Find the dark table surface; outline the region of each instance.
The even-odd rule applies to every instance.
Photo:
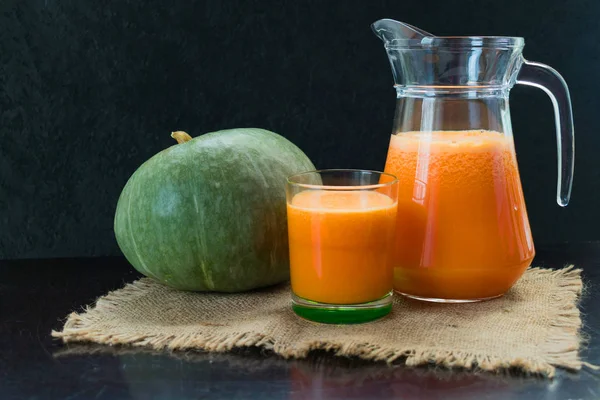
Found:
[[[499,376],[487,373],[469,373],[427,369],[410,369],[335,357],[325,353],[315,353],[308,360],[287,361],[257,350],[226,354],[187,353],[163,354],[134,349],[89,345],[64,345],[50,336],[50,330],[61,328],[61,322],[71,310],[80,310],[99,296],[139,277],[123,258],[0,261],[0,399],[196,399],[200,398],[251,399],[371,399],[600,399],[600,373],[585,369],[578,373],[559,371],[554,380],[517,376]],[[581,353],[585,361],[600,365],[600,295],[597,290],[600,285],[600,242],[538,247],[535,266],[558,268],[572,262],[583,269],[587,289],[582,301],[584,329],[590,340]]]

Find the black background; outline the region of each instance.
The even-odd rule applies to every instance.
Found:
[[[383,46],[370,30],[369,24],[384,17],[403,20],[439,35],[506,35],[526,37],[525,58],[549,64],[561,72],[570,87],[574,109],[577,151],[575,182],[571,204],[563,210],[555,202],[556,144],[551,102],[541,90],[516,86],[511,93],[511,111],[519,164],[534,238],[538,244],[600,239],[599,135],[596,119],[600,113],[598,94],[600,74],[600,2],[551,0],[469,1],[422,1],[418,2],[369,0],[309,1],[167,1],[145,0],[114,1],[2,0],[0,10],[0,258],[18,258],[111,255],[120,254],[111,229],[117,198],[128,177],[144,160],[173,143],[169,135],[172,130],[185,130],[194,135],[233,127],[260,127],[278,132],[293,141],[320,167],[383,168],[393,117],[395,97],[391,72]]]

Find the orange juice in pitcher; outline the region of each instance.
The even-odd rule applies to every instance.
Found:
[[[392,67],[397,95],[396,114],[384,172],[397,176],[399,184],[397,224],[394,254],[394,288],[397,292],[417,299],[442,302],[469,302],[499,297],[511,288],[532,262],[535,252],[518,170],[509,113],[509,92],[515,83],[541,87],[552,97],[556,113],[559,169],[557,199],[560,206],[567,206],[572,186],[574,137],[570,99],[566,84],[556,71],[542,64],[527,62],[522,55],[524,39],[515,37],[437,37],[405,24],[391,20],[379,20],[371,27],[384,42]]]
[[[394,286],[397,291],[425,298],[462,299],[483,299],[497,296],[507,291],[523,273],[533,259],[534,250],[512,142],[497,132],[479,131],[447,131],[427,133],[416,132],[392,136],[385,170],[399,178],[398,218]],[[423,151],[423,143],[427,143],[428,151],[425,157],[419,150]]]

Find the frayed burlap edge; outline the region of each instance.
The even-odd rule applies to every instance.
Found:
[[[393,349],[373,344],[355,342],[348,344],[318,341],[304,342],[302,347],[290,347],[284,344],[278,344],[275,337],[257,333],[221,334],[191,333],[178,335],[160,334],[137,334],[100,331],[94,328],[95,324],[105,314],[119,307],[122,302],[131,298],[137,294],[144,294],[149,287],[150,279],[144,278],[129,284],[98,299],[94,307],[87,306],[83,313],[70,313],[62,331],[52,331],[51,336],[62,339],[63,343],[78,342],[91,342],[108,345],[125,345],[145,347],[156,350],[180,351],[185,350],[202,350],[212,352],[226,352],[238,348],[257,347],[272,351],[285,358],[305,358],[312,350],[324,350],[333,352],[336,356],[351,357],[358,357],[365,360],[385,362],[389,364],[400,363],[410,366],[434,365],[451,369],[481,370],[491,372],[500,372],[516,368],[526,374],[539,375],[549,378],[554,376],[556,367],[577,371],[586,366],[595,369],[599,367],[581,361],[579,354],[581,340],[580,331],[582,324],[578,307],[578,301],[583,289],[581,278],[581,269],[576,269],[572,266],[550,272],[554,277],[559,279],[559,284],[552,296],[558,306],[551,317],[552,323],[542,347],[544,359],[537,362],[527,359],[516,358],[509,361],[490,355],[459,351],[422,350],[411,348],[402,348],[402,343]],[[548,269],[530,268],[528,272],[531,276],[549,273]]]

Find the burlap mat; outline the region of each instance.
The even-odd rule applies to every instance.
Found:
[[[362,325],[335,326],[312,323],[299,318],[291,311],[289,286],[283,285],[265,290],[236,294],[223,294],[180,292],[144,278],[101,297],[93,307],[89,307],[82,313],[70,314],[61,332],[52,331],[52,335],[66,342],[93,342],[112,345],[144,346],[152,349],[226,351],[236,348],[255,346],[270,350],[286,358],[303,358],[313,349],[330,350],[339,356],[356,356],[363,359],[405,364],[409,366],[432,364],[450,368],[479,369],[489,371],[503,371],[516,368],[525,373],[553,377],[556,367],[579,371],[584,363],[579,358],[581,318],[577,305],[582,289],[581,270],[569,267],[561,270],[531,268],[504,297],[486,302],[456,305],[423,303],[395,296],[392,314],[380,320]]]

